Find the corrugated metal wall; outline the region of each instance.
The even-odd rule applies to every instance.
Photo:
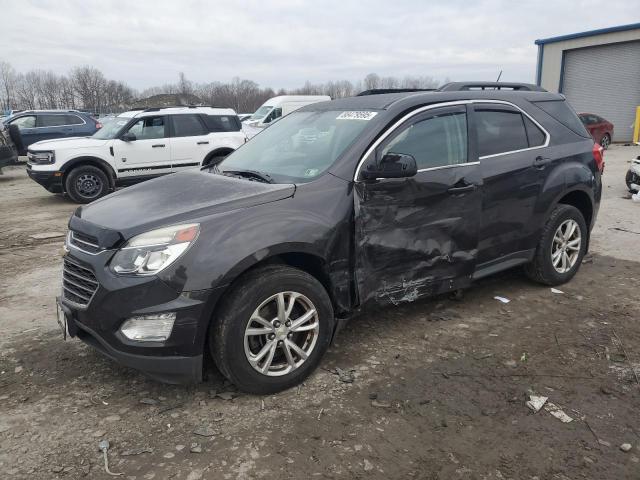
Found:
[[[629,142],[632,137],[636,106],[640,106],[640,41],[629,42],[565,51],[562,86],[561,90],[578,113],[586,112],[598,114],[614,124],[614,141]]]

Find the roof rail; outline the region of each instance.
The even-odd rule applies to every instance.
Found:
[[[129,111],[138,111],[147,112],[158,111],[162,109],[175,108],[187,108],[194,109],[203,107],[216,108],[232,108],[230,107],[222,107],[214,105],[188,105],[184,104],[182,105],[172,105],[162,106],[144,107],[140,107],[130,108]]]
[[[441,86],[437,91],[459,91],[482,90],[497,90],[520,91],[536,91],[545,92],[548,91],[539,86],[532,84],[512,82],[491,82],[477,81],[475,82],[451,82]]]
[[[434,91],[437,89],[431,89],[409,88],[391,88],[387,89],[371,89],[363,91],[355,96],[362,96],[383,94],[394,93],[419,92],[430,91]]]

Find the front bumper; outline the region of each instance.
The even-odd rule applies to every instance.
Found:
[[[33,170],[30,164],[27,164],[27,173],[30,178],[42,186],[51,193],[63,193],[62,172],[52,171],[41,171]]]
[[[202,381],[204,351],[209,323],[217,290],[208,290],[193,292],[177,292],[156,277],[119,277],[109,271],[108,262],[114,251],[108,250],[94,255],[73,249],[68,254],[74,262],[81,264],[92,270],[99,285],[87,306],[79,305],[62,295],[60,301],[67,317],[69,335],[78,338],[123,365],[137,369],[155,379],[168,383],[187,383]],[[123,322],[130,317],[164,312],[176,312],[176,317],[170,338],[163,342],[144,342],[128,340],[119,330]]]

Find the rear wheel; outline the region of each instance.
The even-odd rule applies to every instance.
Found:
[[[274,393],[291,387],[302,382],[317,366],[329,345],[334,325],[333,310],[329,297],[322,284],[312,276],[303,271],[286,266],[269,266],[250,272],[236,284],[226,296],[210,330],[209,344],[214,361],[222,373],[240,389],[246,392],[260,394]]]
[[[576,273],[586,252],[588,236],[588,229],[583,216],[578,209],[570,205],[559,204],[552,212],[544,228],[532,262],[525,267],[526,274],[534,281],[548,285],[558,285],[569,281]]]
[[[65,186],[66,191],[70,198],[75,202],[85,204],[93,201],[109,193],[109,180],[104,171],[99,168],[92,165],[81,165],[73,169],[66,177]]]
[[[601,139],[600,144],[605,150],[608,149],[611,143],[611,138],[609,134],[607,133],[605,133]]]

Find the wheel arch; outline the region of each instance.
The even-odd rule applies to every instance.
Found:
[[[585,190],[577,189],[572,190],[572,191],[564,193],[561,198],[560,197],[554,205],[563,204],[573,206],[579,210],[583,216],[588,229],[590,229],[592,224],[594,209],[593,201],[590,195]]]
[[[79,166],[84,165],[91,165],[101,169],[106,174],[109,179],[111,189],[115,188],[116,173],[111,165],[101,158],[93,156],[80,156],[67,161],[61,168],[60,170],[63,174],[62,182],[64,187],[66,179],[70,172]]]
[[[204,166],[208,165],[212,158],[223,155],[226,156],[232,153],[232,152],[236,150],[230,147],[219,147],[208,153],[203,160],[201,165]]]

